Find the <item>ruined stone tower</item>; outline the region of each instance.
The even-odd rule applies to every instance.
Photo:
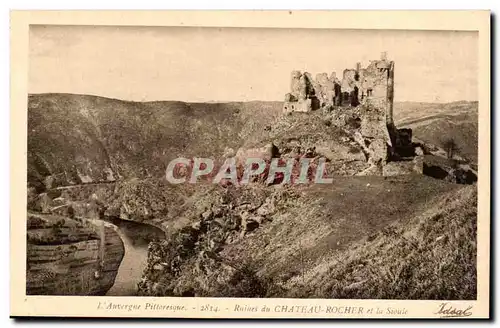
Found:
[[[356,107],[361,106],[361,124],[360,133],[374,154],[371,158],[373,162],[383,164],[394,150],[395,146],[399,141],[398,132],[394,125],[393,114],[394,88],[394,62],[387,59],[387,53],[383,52],[379,60],[372,60],[366,68],[362,68],[361,63],[356,63],[353,68],[344,69],[341,82],[334,71],[329,78],[326,73],[318,73],[315,80],[306,71],[303,75],[300,71],[292,71],[291,92],[286,94],[283,109],[284,114],[297,111],[302,112],[308,112],[323,108],[329,111],[336,110],[341,110],[346,107]]]
[[[359,70],[359,77],[361,82],[360,86],[361,92],[361,98],[367,103],[384,110],[386,117],[386,121],[387,125],[394,125],[393,116],[394,86],[394,61],[387,61],[387,54],[383,52],[380,60],[371,61],[367,68]]]
[[[361,134],[366,142],[371,153],[370,161],[378,166],[383,166],[394,151],[394,147],[397,137],[397,130],[394,126],[393,115],[394,85],[394,62],[387,60],[386,53],[382,53],[380,60],[374,60],[365,68],[361,68],[358,64],[354,74],[355,82],[353,83],[356,93],[353,95],[358,97],[359,103],[362,104],[361,111]]]

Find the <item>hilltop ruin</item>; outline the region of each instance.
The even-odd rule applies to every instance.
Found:
[[[361,68],[361,63],[356,63],[356,69],[344,69],[342,80],[337,77],[336,72],[332,72],[329,78],[327,73],[320,73],[316,75],[316,79],[313,79],[311,74],[307,72],[293,71],[291,75],[291,92],[285,95],[284,112],[291,112],[296,111],[303,112],[307,112],[330,106],[339,107],[357,106],[364,103],[370,103],[378,107],[384,107],[386,110],[388,124],[392,123],[392,117],[394,93],[394,61],[387,60],[387,54],[383,53],[380,60],[374,60],[365,68]]]
[[[291,91],[285,95],[283,110],[285,114],[296,112],[309,112],[321,109],[327,112],[340,111],[350,108],[359,108],[360,129],[356,133],[360,143],[369,155],[369,161],[375,166],[382,168],[389,159],[414,156],[414,151],[411,140],[411,129],[397,129],[394,124],[393,113],[394,91],[394,61],[387,60],[387,53],[383,52],[379,60],[372,60],[366,68],[362,68],[359,62],[351,69],[345,69],[341,80],[337,77],[336,72],[331,73],[330,77],[325,73],[318,73],[315,80],[309,72],[293,71],[291,75]]]

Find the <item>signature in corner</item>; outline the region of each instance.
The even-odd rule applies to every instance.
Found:
[[[443,317],[467,317],[472,315],[473,314],[469,311],[474,307],[470,306],[466,307],[468,308],[462,309],[458,309],[450,304],[448,303],[442,303],[441,302],[439,310],[435,313]]]

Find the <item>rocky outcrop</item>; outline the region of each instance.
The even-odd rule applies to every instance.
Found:
[[[280,192],[271,193],[267,190],[258,188],[246,187],[238,190],[216,191],[217,195],[212,196],[211,207],[195,215],[189,224],[175,231],[170,231],[170,236],[166,240],[150,243],[149,247],[148,262],[143,278],[139,286],[139,295],[146,296],[214,296],[253,297],[259,296],[259,281],[244,263],[231,263],[227,261],[221,261],[219,254],[226,246],[255,233],[273,220],[273,216],[279,208],[279,203],[283,201],[284,194]]]
[[[113,284],[120,264],[124,254],[123,242],[112,226],[106,225],[101,227],[99,223],[83,220],[72,219],[57,215],[29,213],[27,219],[27,276],[26,293],[32,295],[104,295]]]

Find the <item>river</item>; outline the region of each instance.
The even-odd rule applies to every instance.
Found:
[[[134,296],[137,292],[137,284],[140,280],[144,269],[147,263],[148,247],[149,242],[155,239],[165,239],[165,233],[160,229],[150,225],[132,221],[123,220],[116,218],[111,218],[106,220],[116,226],[116,230],[124,244],[125,253],[119,268],[113,285],[106,294],[108,296]]]

